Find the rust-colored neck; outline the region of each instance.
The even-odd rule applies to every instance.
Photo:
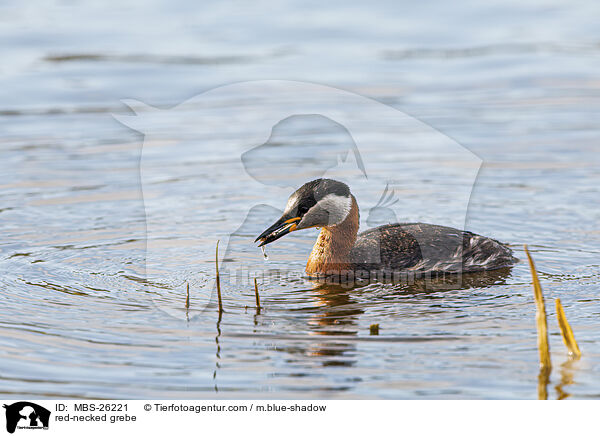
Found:
[[[337,275],[351,269],[350,258],[350,252],[356,241],[359,225],[359,212],[356,200],[352,195],[352,205],[347,217],[342,223],[334,226],[326,226],[322,228],[316,241],[307,263],[306,272],[310,277],[316,277],[330,275]]]

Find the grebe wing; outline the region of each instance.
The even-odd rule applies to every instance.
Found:
[[[380,226],[360,233],[351,252],[351,259],[357,265],[371,269],[449,272],[474,272],[508,267],[516,262],[510,249],[498,241],[469,232],[443,226],[420,223],[404,223]]]

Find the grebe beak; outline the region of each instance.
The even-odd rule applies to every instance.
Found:
[[[261,247],[276,240],[289,233],[295,230],[298,222],[301,218],[299,217],[289,218],[289,219],[284,216],[263,232],[255,241],[256,242],[260,241],[259,247]]]

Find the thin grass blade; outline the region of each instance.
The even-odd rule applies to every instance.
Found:
[[[555,300],[558,323],[560,328],[563,341],[568,350],[571,357],[575,359],[579,359],[581,355],[581,352],[576,341],[572,330],[569,324],[565,315],[563,307],[559,298]]]

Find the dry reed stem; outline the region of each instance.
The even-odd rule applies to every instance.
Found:
[[[552,367],[549,350],[547,320],[543,294],[534,262],[529,252],[527,245],[525,245],[525,252],[528,258],[530,268],[533,282],[535,302],[536,302],[536,320],[538,336],[538,346],[541,369],[547,371],[549,373]]]
[[[218,239],[216,246],[215,262],[216,268],[216,284],[217,288],[218,304],[219,313],[220,315],[223,311],[222,299],[220,285],[220,280],[218,262],[218,249],[219,241]]]
[[[255,291],[256,305],[257,309],[261,309],[259,294],[257,284],[257,280],[258,279],[254,278],[254,285]]]
[[[580,350],[576,341],[572,330],[566,318],[563,307],[559,298],[555,300],[556,310],[558,322],[560,328],[563,341],[568,350],[570,356],[574,359],[579,359],[581,355]]]
[[[187,285],[187,290],[186,297],[185,308],[188,309],[189,309],[190,305],[189,285],[189,283],[188,282]]]
[[[379,324],[371,324],[370,327],[370,335],[378,335],[379,333]]]

